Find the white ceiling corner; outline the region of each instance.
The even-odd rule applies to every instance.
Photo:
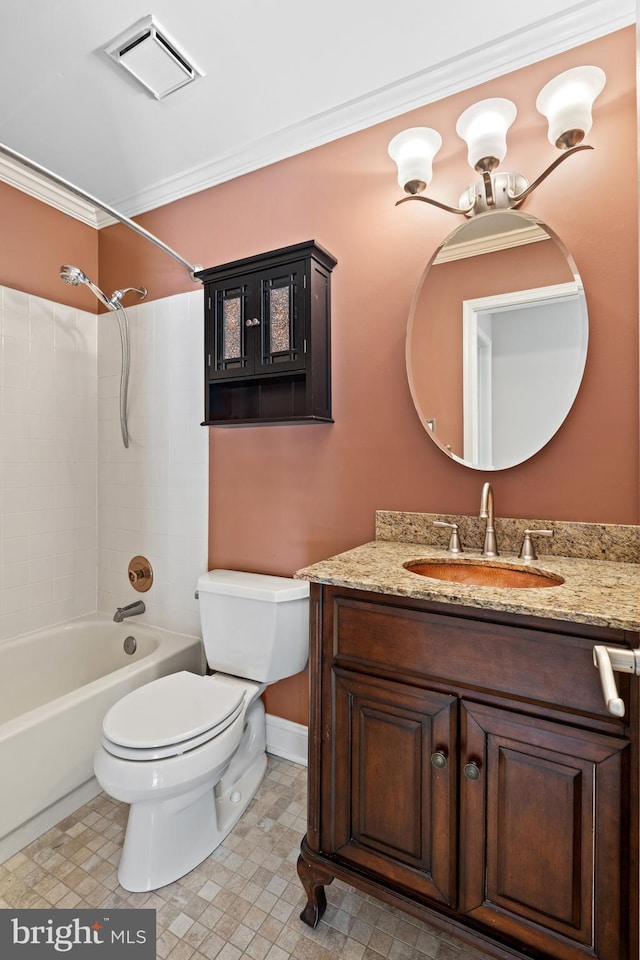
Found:
[[[360,7],[368,7],[367,0],[325,0],[325,39],[301,28],[298,0],[279,0],[283,16],[279,19],[243,0],[223,9],[207,0],[154,0],[154,13],[202,64],[207,76],[158,103],[106,59],[104,45],[148,11],[146,0],[113,0],[88,14],[85,0],[65,0],[64,23],[52,18],[51,0],[32,0],[28,9],[21,0],[3,0],[0,16],[0,141],[125,215],[131,217],[370,126],[626,26],[636,21],[636,0],[537,1],[535,7],[494,0],[489,28],[478,4],[471,8],[465,0],[447,0],[436,22],[423,0],[396,0],[392,11],[368,16],[364,38]],[[103,211],[0,154],[0,179],[96,228],[113,221]],[[291,29],[301,49],[304,82],[292,90],[286,30]],[[235,71],[234,42],[247,57],[229,84],[215,69]],[[228,36],[231,47],[221,65],[219,42],[208,44],[208,37]],[[407,30],[402,26],[422,17],[429,31]],[[259,71],[259,58],[268,53],[268,75]],[[21,91],[15,95],[15,70],[20,65]],[[247,11],[253,11],[254,29],[245,23]],[[284,17],[289,6],[294,13],[293,26]],[[507,24],[501,35],[495,37],[495,24]],[[402,41],[394,43],[393,29]]]

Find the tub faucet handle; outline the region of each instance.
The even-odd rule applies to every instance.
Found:
[[[463,552],[458,530],[459,525],[454,522],[449,522],[440,520],[436,520],[432,522],[434,526],[440,527],[451,528],[451,533],[448,548],[448,552],[452,554],[458,554]]]

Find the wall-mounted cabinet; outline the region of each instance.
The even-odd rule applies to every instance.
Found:
[[[313,240],[200,271],[197,275],[205,285],[205,425],[252,425],[272,423],[331,422],[330,327],[330,278],[336,259]]]

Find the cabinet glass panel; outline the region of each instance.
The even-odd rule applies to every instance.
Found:
[[[288,274],[284,277],[271,278],[263,282],[264,328],[262,350],[263,354],[262,363],[273,364],[295,360],[298,352],[296,348],[294,333],[296,317],[295,274]]]
[[[223,307],[223,359],[228,360],[237,358],[242,354],[241,345],[241,304],[239,296],[225,301]]]
[[[289,351],[291,344],[291,287],[281,287],[271,291],[270,302],[269,328],[270,346],[270,351],[272,355]]]
[[[235,288],[228,290],[219,290],[216,294],[216,330],[217,334],[216,369],[221,370],[246,366],[244,310],[245,297],[243,288]]]

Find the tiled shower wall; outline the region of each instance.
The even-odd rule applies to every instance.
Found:
[[[131,369],[129,391],[129,449],[123,448],[119,418],[120,339],[115,316],[101,314],[98,319],[98,386],[99,448],[98,453],[99,609],[110,613],[118,607],[142,598],[148,610],[142,619],[168,629],[194,634],[200,633],[197,603],[194,596],[198,576],[207,570],[208,528],[208,430],[200,425],[203,418],[203,290],[128,307],[131,343]],[[155,578],[150,592],[139,594],[130,585],[127,572],[129,560],[143,554],[152,564]]]
[[[95,315],[0,286],[1,309],[0,396],[0,640],[96,610],[96,583],[97,343]]]
[[[109,612],[142,596],[148,608],[143,620],[162,627],[192,633],[200,632],[194,593],[197,576],[207,568],[208,433],[202,426],[202,290],[127,309],[132,345],[129,403],[130,446],[123,448],[119,420],[120,340],[115,315],[88,313],[1,287],[0,411],[0,640],[98,610]],[[138,595],[129,584],[126,565],[137,553],[147,556],[155,572],[154,584],[148,594]]]

